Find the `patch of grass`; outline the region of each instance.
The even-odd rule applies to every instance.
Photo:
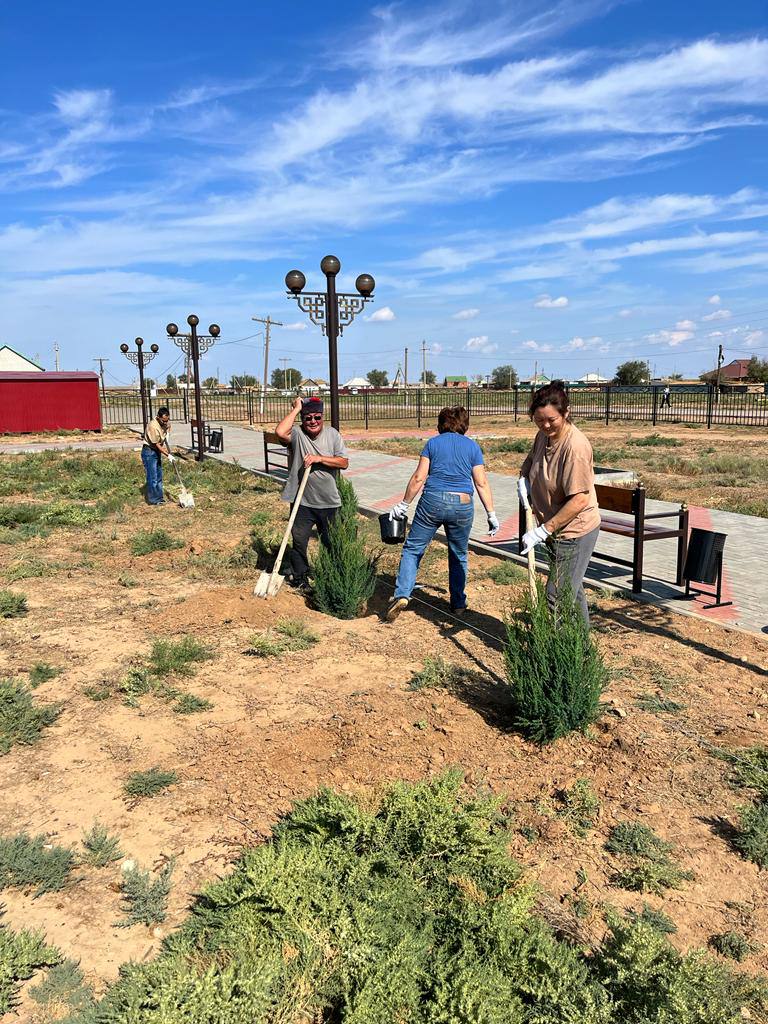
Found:
[[[61,669],[44,662],[38,662],[29,670],[28,677],[29,686],[34,689],[46,682],[60,675],[62,671]]]
[[[86,527],[104,518],[104,512],[97,507],[80,504],[74,504],[63,501],[56,501],[43,508],[40,517],[40,522],[47,525],[63,527]]]
[[[525,569],[517,564],[509,560],[504,560],[493,566],[488,572],[488,576],[492,581],[498,585],[515,585],[524,581],[527,577],[527,573]]]
[[[3,572],[5,579],[8,583],[12,583],[27,579],[43,577],[55,571],[55,566],[33,556],[31,556],[14,563]]]
[[[35,706],[30,688],[24,682],[11,678],[0,678],[0,755],[7,754],[15,744],[31,745],[39,740],[42,730],[56,721],[61,712],[61,704],[51,704],[43,706]]]
[[[634,891],[660,893],[669,888],[680,888],[683,881],[693,878],[692,872],[682,870],[670,857],[674,845],[659,837],[650,827],[638,822],[622,822],[612,828],[605,846],[608,851],[616,855],[623,861],[623,865],[612,877],[613,884]]]
[[[532,449],[532,443],[531,439],[525,438],[507,438],[501,439],[489,438],[483,440],[482,445],[485,452],[490,453],[522,453],[526,454]]]
[[[138,531],[131,539],[130,544],[131,553],[136,556],[144,556],[159,551],[173,550],[183,547],[183,542],[173,537],[164,529],[158,528],[156,529]]]
[[[710,751],[714,756],[731,764],[731,771],[729,779],[732,785],[742,788],[754,788],[763,797],[768,798],[768,748],[759,746],[729,750],[722,748]]]
[[[579,838],[583,838],[595,825],[600,809],[600,801],[595,793],[590,780],[585,778],[579,778],[574,783],[572,787],[561,791],[558,795],[561,805],[558,815]]]
[[[83,688],[83,694],[91,700],[98,702],[106,700],[112,695],[112,688],[105,684],[100,685],[96,685]]]
[[[427,656],[424,661],[423,668],[413,674],[408,684],[409,689],[415,691],[434,688],[448,688],[461,681],[465,673],[461,667],[448,662],[441,656]]]
[[[740,815],[738,832],[734,839],[734,845],[744,857],[762,868],[768,867],[768,800],[763,799],[743,809]]]
[[[523,606],[506,620],[505,667],[512,704],[513,725],[529,739],[538,744],[549,743],[570,733],[587,729],[601,715],[600,696],[607,682],[608,674],[600,653],[576,606],[573,594],[568,587],[561,592],[555,612],[549,609],[541,582],[537,581],[537,601],[533,601],[528,590],[523,593]]]
[[[123,872],[121,887],[121,893],[124,903],[123,912],[126,918],[116,923],[116,927],[129,927],[135,924],[151,925],[163,922],[166,918],[168,897],[171,889],[171,878],[174,862],[170,860],[155,877],[148,871],[142,871],[137,866]]]
[[[640,693],[635,700],[636,706],[640,709],[649,713],[656,714],[677,714],[684,710],[686,706],[671,699],[652,693]]]
[[[209,647],[190,636],[186,636],[178,641],[156,640],[153,644],[148,663],[149,671],[154,675],[161,678],[171,675],[186,677],[194,675],[195,671],[194,665],[210,660],[214,656]]]
[[[28,611],[26,595],[5,589],[0,589],[0,618],[8,619],[22,617],[26,615]]]
[[[247,654],[259,657],[276,657],[291,653],[301,652],[307,650],[319,642],[319,637],[302,619],[280,618],[273,627],[256,634],[251,638]]]
[[[661,910],[653,908],[644,902],[640,911],[633,909],[626,910],[626,916],[629,921],[633,923],[638,922],[644,923],[660,934],[675,934],[677,931],[677,927],[670,917]]]
[[[93,1013],[95,1002],[91,986],[87,983],[78,963],[72,959],[67,959],[49,969],[44,980],[29,988],[29,996],[43,1009],[45,1024],[51,1024],[55,1021],[64,1024],[95,1024]],[[42,1019],[35,1017],[36,1024],[43,1024]],[[61,1013],[67,1014],[63,1019]]]
[[[758,947],[743,934],[735,931],[726,931],[726,932],[713,935],[708,941],[709,946],[725,957],[741,962],[758,951]]]
[[[90,830],[83,835],[82,844],[85,851],[83,858],[85,863],[98,868],[102,868],[119,859],[124,855],[120,848],[120,841],[119,836],[110,834],[107,828],[96,820]]]
[[[245,1024],[268,1021],[329,1021],[362,1024],[391,1024],[395,1021],[500,1024],[565,1021],[575,1024],[683,1024],[739,1024],[744,1006],[758,1019],[768,998],[766,983],[737,974],[699,952],[681,954],[646,923],[614,919],[604,940],[591,950],[553,930],[537,906],[534,891],[508,853],[509,823],[500,813],[500,803],[466,791],[456,772],[416,784],[396,783],[358,800],[326,790],[300,803],[274,827],[271,840],[246,850],[230,875],[206,887],[188,919],[151,961],[131,964],[106,993],[96,1012],[99,1020],[125,1024],[140,1017]]]
[[[178,776],[176,772],[163,770],[158,767],[154,767],[148,770],[133,772],[128,777],[123,786],[123,794],[130,797],[145,797],[152,798],[170,786],[178,782]]]
[[[0,889],[18,889],[33,892],[34,899],[47,892],[60,891],[65,887],[74,864],[74,855],[71,850],[50,843],[47,837],[43,835],[32,837],[25,833],[19,833],[13,836],[0,837]]]
[[[117,584],[125,588],[133,588],[139,586],[139,581],[134,577],[126,573],[121,573],[117,579]]]
[[[173,705],[173,709],[176,713],[185,715],[197,713],[211,710],[214,706],[212,702],[208,700],[189,693],[182,693],[177,698]]]
[[[123,695],[123,703],[130,707],[137,707],[140,697],[155,691],[159,688],[159,682],[147,669],[140,667],[131,667],[116,685],[117,691]]]
[[[663,436],[657,433],[652,434],[639,438],[631,438],[626,443],[631,446],[656,448],[661,447],[681,447],[685,443],[679,439]]]
[[[17,1006],[19,992],[22,982],[32,977],[36,970],[54,967],[62,961],[62,955],[56,948],[45,944],[43,933],[24,929],[15,932],[0,922],[0,1016],[7,1014]]]

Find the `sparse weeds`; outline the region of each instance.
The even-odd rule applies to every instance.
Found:
[[[123,785],[123,792],[125,796],[136,798],[146,797],[152,798],[170,786],[178,782],[178,775],[173,771],[162,770],[158,767],[154,767],[145,771],[137,771],[130,774]]]
[[[163,922],[166,918],[168,897],[171,889],[171,876],[174,864],[171,859],[154,878],[149,871],[142,871],[137,865],[123,872],[121,887],[121,893],[124,903],[123,912],[126,918],[116,923],[115,927],[129,927],[135,924],[151,925]]]
[[[34,689],[46,682],[60,675],[62,671],[61,669],[44,662],[38,662],[29,670],[28,677],[28,681],[31,688]]]
[[[708,943],[711,948],[725,957],[741,962],[758,951],[758,946],[752,942],[742,933],[731,930],[711,936]]]
[[[762,868],[768,867],[768,800],[762,799],[742,809],[740,816],[738,832],[734,839],[734,845],[744,857]]]
[[[190,693],[183,693],[178,696],[173,705],[173,709],[176,713],[184,715],[198,713],[210,710],[214,707],[212,702],[206,699]]]
[[[127,589],[136,587],[139,585],[139,581],[134,577],[127,573],[121,573],[117,579],[117,584]]]
[[[415,691],[434,688],[449,688],[461,682],[466,673],[461,667],[448,662],[441,656],[426,656],[422,669],[412,675],[408,685],[409,689]]]
[[[23,929],[15,932],[0,923],[0,1018],[17,1007],[17,997],[22,982],[32,977],[35,971],[44,968],[53,968],[62,961],[62,954],[54,947],[46,945],[42,933]]]
[[[0,889],[18,889],[33,892],[34,898],[48,892],[61,891],[66,884],[74,864],[74,855],[71,850],[53,844],[43,835],[32,837],[25,833],[19,833],[13,836],[0,838]]]
[[[521,584],[526,578],[526,570],[511,560],[504,560],[493,566],[488,572],[488,577],[496,584],[501,586]]]
[[[684,443],[679,439],[663,436],[657,433],[638,438],[632,438],[627,441],[627,445],[639,447],[651,447],[655,448],[662,447],[681,447]]]
[[[90,830],[83,835],[82,842],[85,852],[83,859],[85,863],[98,868],[102,868],[123,856],[120,846],[119,836],[110,834],[107,828],[96,820]]]
[[[275,626],[254,635],[251,639],[246,654],[258,657],[278,657],[286,654],[301,652],[309,649],[319,641],[319,636],[301,619],[281,618],[276,622]]]
[[[159,551],[175,550],[182,547],[183,543],[169,534],[166,530],[158,528],[156,529],[139,531],[131,538],[130,545],[131,553],[136,556],[144,556]]]
[[[582,838],[595,826],[600,810],[600,801],[595,793],[590,780],[585,778],[581,778],[576,780],[571,788],[563,790],[558,794],[561,804],[558,815],[571,829],[577,837]]]
[[[74,960],[66,959],[52,967],[47,973],[46,978],[29,989],[29,995],[42,1009],[45,1014],[43,1019],[35,1017],[36,1024],[51,1024],[55,1021],[60,1021],[64,1024],[94,1024],[95,1019],[90,1013],[95,1005],[92,988],[86,981],[79,964]],[[64,1018],[60,1017],[62,1012],[68,1015]]]
[[[714,756],[731,764],[731,770],[729,780],[732,785],[741,788],[752,788],[758,791],[761,797],[768,798],[768,748],[759,746],[729,750],[723,748],[710,751]]]
[[[641,710],[654,714],[677,714],[684,710],[686,706],[667,697],[652,693],[640,693],[635,699],[636,706]]]
[[[6,619],[23,617],[27,614],[28,610],[26,595],[6,589],[0,589],[0,618]]]
[[[32,745],[38,740],[43,729],[55,722],[61,712],[61,705],[54,704],[35,706],[30,688],[24,682],[11,678],[0,678],[0,755],[7,754],[15,744]]]
[[[632,909],[626,910],[626,916],[629,921],[633,923],[640,922],[647,925],[660,934],[675,934],[677,931],[677,927],[670,917],[660,909],[656,909],[643,902],[641,910]]]
[[[31,555],[14,563],[5,570],[3,574],[7,583],[12,583],[27,579],[36,578],[40,578],[50,574],[57,568],[55,566]]]
[[[186,636],[178,641],[156,640],[153,644],[148,663],[148,668],[151,673],[160,678],[170,675],[186,677],[194,675],[195,671],[194,665],[198,664],[211,659],[213,655],[209,647],[192,637]]]
[[[630,890],[660,894],[667,888],[680,888],[682,882],[693,878],[693,874],[680,868],[670,857],[673,845],[659,837],[650,827],[638,822],[623,822],[613,827],[606,843],[606,849],[619,857],[624,864],[612,877],[613,884]]]

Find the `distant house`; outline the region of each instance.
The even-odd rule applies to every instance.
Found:
[[[343,385],[343,388],[353,390],[367,388],[365,389],[371,388],[371,384],[366,378],[360,377],[353,377]]]
[[[0,347],[0,372],[45,372],[43,368],[19,353],[6,344]]]
[[[299,386],[302,391],[319,393],[330,390],[328,382],[320,378],[307,378],[302,380]]]
[[[591,384],[596,385],[609,383],[608,379],[596,373],[588,373],[577,379],[577,383],[584,384]]]
[[[444,387],[449,388],[468,388],[469,384],[467,376],[447,376],[444,380]]]
[[[740,382],[746,380],[747,374],[747,369],[750,359],[737,359],[722,367],[720,372],[721,380],[728,380]]]
[[[551,382],[551,379],[543,373],[538,373],[536,376],[526,380],[522,380],[520,383],[520,387],[538,387]]]

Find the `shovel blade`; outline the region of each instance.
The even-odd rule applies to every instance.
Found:
[[[179,495],[179,505],[183,508],[195,508],[195,503],[193,494],[185,489],[182,489]]]
[[[278,574],[274,574],[264,571],[260,576],[254,589],[254,596],[266,599],[275,596],[280,589],[284,581],[284,577]]]

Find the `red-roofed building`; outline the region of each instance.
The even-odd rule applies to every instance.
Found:
[[[0,372],[0,433],[32,433],[63,430],[102,430],[99,394],[99,375],[90,371],[56,372],[23,371],[19,372]]]

